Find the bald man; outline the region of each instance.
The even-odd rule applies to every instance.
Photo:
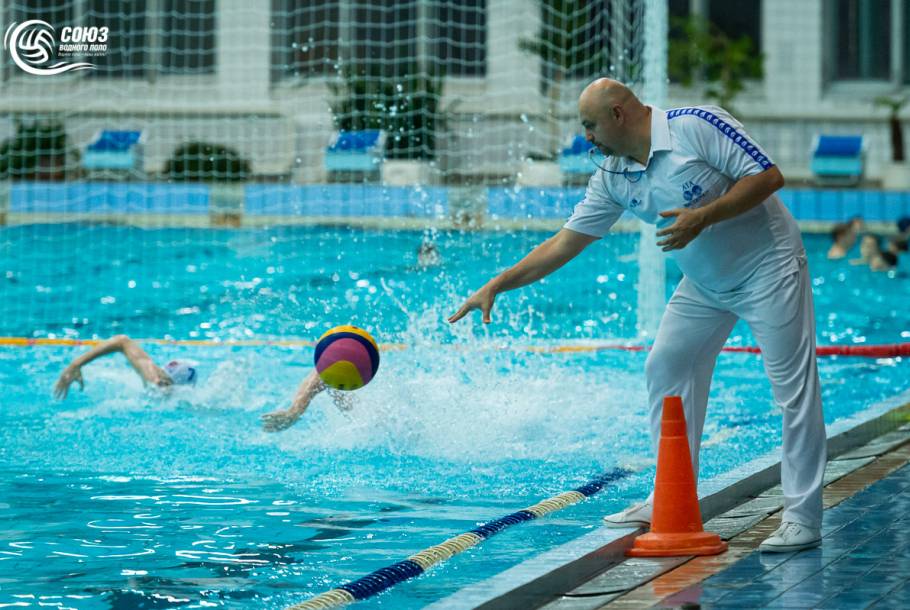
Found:
[[[657,226],[658,245],[672,256],[685,275],[667,305],[645,367],[654,448],[658,444],[663,397],[676,394],[683,398],[694,470],[698,474],[698,456],[712,374],[717,356],[738,318],[747,321],[762,352],[764,367],[772,385],[774,398],[783,412],[782,486],[786,502],[781,527],[759,547],[766,552],[789,552],[819,546],[822,515],[822,486],[826,455],[826,440],[815,355],[815,321],[805,250],[796,223],[775,193],[785,182],[777,167],[728,112],[712,105],[664,110],[642,104],[624,84],[606,78],[591,82],[579,99],[579,113],[588,140],[608,157],[589,180],[585,196],[562,229],[473,294],[448,321],[454,323],[476,308],[488,324],[495,298],[503,292],[532,283],[557,270],[598,238],[602,238],[625,211]],[[604,520],[611,527],[649,526],[652,512],[650,499]]]

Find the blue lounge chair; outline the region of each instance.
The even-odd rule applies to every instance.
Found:
[[[567,147],[563,148],[559,156],[559,165],[563,175],[580,174],[591,175],[595,169],[594,165],[589,161],[588,152],[594,145],[587,141],[583,135],[575,135],[569,142]]]
[[[862,135],[845,135],[841,136],[825,135],[819,135],[816,140],[812,155],[811,170],[819,184],[834,185],[856,185],[862,180],[864,169],[864,144]]]
[[[334,135],[325,152],[325,168],[330,174],[340,172],[345,173],[374,174],[378,177],[382,162],[385,140],[385,133],[380,130],[367,130],[363,131],[340,131]]]
[[[143,132],[139,130],[102,130],[97,135],[94,141],[87,147],[82,159],[82,166],[91,174],[109,176],[137,175],[142,173],[142,154]]]

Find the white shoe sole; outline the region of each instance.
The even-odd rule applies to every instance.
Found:
[[[793,552],[815,548],[821,545],[821,539],[820,539],[807,543],[792,545],[774,545],[763,543],[760,545],[758,550],[761,552],[778,553],[784,553]]]

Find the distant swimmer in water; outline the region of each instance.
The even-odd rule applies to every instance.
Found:
[[[81,368],[103,355],[121,352],[147,385],[168,391],[173,385],[195,385],[198,378],[198,363],[190,360],[180,359],[171,360],[162,367],[158,366],[139,344],[126,335],[117,335],[99,344],[73,360],[60,375],[54,387],[55,398],[62,400],[66,398],[72,382],[79,382],[80,389],[84,389],[84,381]],[[314,397],[327,388],[314,369],[300,385],[289,409],[275,411],[262,416],[263,429],[269,432],[284,430],[294,424],[303,414]],[[351,397],[341,392],[329,390],[335,404],[341,411],[349,411],[352,407]]]
[[[84,381],[81,370],[83,366],[104,355],[119,352],[124,355],[145,384],[164,389],[177,385],[195,385],[198,378],[197,363],[189,360],[177,359],[171,360],[162,367],[158,366],[147,353],[136,342],[125,335],[117,335],[100,343],[87,352],[74,359],[61,374],[54,387],[54,394],[57,399],[66,399],[70,385],[75,381],[79,383],[80,389],[84,389]]]

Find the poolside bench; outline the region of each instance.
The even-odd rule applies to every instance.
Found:
[[[811,170],[818,184],[825,185],[857,185],[862,180],[864,169],[864,144],[862,135],[818,135],[812,153]]]

